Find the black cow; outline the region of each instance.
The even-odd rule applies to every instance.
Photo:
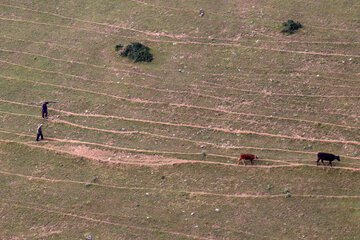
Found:
[[[340,156],[335,155],[333,154],[321,152],[318,153],[317,165],[318,165],[320,160],[321,160],[322,164],[325,165],[323,161],[325,160],[330,162],[329,163],[328,166],[329,164],[332,168],[332,161],[336,160],[340,161]]]

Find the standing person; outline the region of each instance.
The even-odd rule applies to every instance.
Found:
[[[39,141],[39,138],[40,136],[42,141],[44,138],[42,132],[42,125],[44,124],[40,124],[37,129],[37,134],[36,141]]]
[[[48,113],[47,108],[47,104],[50,102],[43,102],[42,105],[42,118],[45,118],[43,119],[47,118]]]

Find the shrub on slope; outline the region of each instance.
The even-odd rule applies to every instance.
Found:
[[[136,63],[141,61],[150,62],[153,60],[153,56],[152,55],[149,51],[150,51],[150,48],[138,42],[134,42],[129,45],[128,44],[122,52],[120,52],[120,56],[127,57],[132,60]]]

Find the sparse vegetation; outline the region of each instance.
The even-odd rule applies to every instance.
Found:
[[[94,175],[91,180],[91,182],[95,183],[96,181],[97,183],[98,177],[97,175],[96,175]]]
[[[285,197],[287,198],[291,197],[290,190],[287,188],[284,189]]]
[[[1,216],[0,239],[84,239],[89,234],[94,239],[296,239],[358,239],[360,179],[358,116],[360,104],[358,74],[358,40],[348,23],[358,15],[351,3],[346,4],[347,12],[341,1],[330,4],[323,0],[300,3],[303,13],[300,21],[314,25],[307,31],[284,41],[278,21],[279,16],[301,16],[293,13],[294,5],[283,1],[257,1],[254,6],[233,0],[195,7],[179,0],[160,5],[161,1],[154,1],[145,6],[137,1],[87,1],[86,9],[75,1],[18,1],[3,0],[1,5],[0,36],[0,90],[0,192]],[[128,43],[137,41],[150,47],[155,59],[151,64],[135,64],[118,56]],[[326,151],[341,155],[342,159],[332,168],[316,167],[316,151]],[[50,107],[48,120],[41,120],[40,106],[25,104],[43,99],[61,99],[59,103]],[[236,165],[240,151],[257,154],[261,157],[255,164]],[[34,134],[38,122],[44,122],[45,141],[35,143]],[[200,19],[196,11],[201,7],[206,8],[206,19]],[[317,7],[324,5],[337,6],[320,12]],[[341,227],[337,226],[333,222],[341,222]]]
[[[207,155],[205,150],[202,150],[201,154],[203,159],[204,158],[207,156]]]
[[[142,62],[142,61],[146,62],[150,62],[153,60],[153,56],[152,55],[149,51],[150,51],[150,48],[138,42],[134,42],[129,45],[128,44],[122,52],[120,52],[120,56],[127,57],[135,62]]]

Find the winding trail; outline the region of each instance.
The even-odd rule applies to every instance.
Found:
[[[83,49],[81,49],[74,47],[70,47],[66,45],[60,44],[55,42],[39,41],[34,41],[27,39],[25,39],[13,38],[6,35],[2,35],[4,36],[0,36],[0,38],[3,38],[11,40],[25,42],[29,42],[37,44],[41,44],[45,45],[54,46],[60,47],[71,51],[75,51],[82,54],[87,56],[91,56],[91,55],[83,51]]]
[[[209,108],[205,107],[198,106],[185,104],[169,103],[156,101],[152,101],[135,98],[130,98],[122,97],[94,91],[71,87],[55,84],[41,82],[16,78],[3,75],[0,75],[2,77],[9,80],[13,80],[29,82],[39,84],[69,89],[76,91],[80,91],[89,93],[94,94],[101,95],[127,101],[140,103],[147,104],[157,104],[173,106],[178,107],[183,107],[199,109],[226,113],[229,114],[233,114],[247,116],[263,117],[266,118],[275,119],[288,120],[302,122],[307,122],[315,124],[319,124],[320,123],[324,125],[334,126],[348,128],[356,129],[360,129],[356,127],[331,123],[314,121],[310,120],[283,117],[271,116],[257,114],[228,111],[220,109]]]
[[[95,215],[99,215],[107,217],[111,215],[95,212],[91,212],[87,211],[86,213],[80,212],[69,212],[68,210],[53,206],[50,208],[47,206],[36,205],[31,203],[26,203],[26,205],[23,203],[15,202],[10,199],[4,199],[0,204],[14,205],[20,207],[27,208],[32,210],[49,212],[56,213],[60,215],[64,215],[78,218],[79,217],[81,218],[85,217],[85,220],[92,221],[94,220],[103,224],[110,224],[120,226],[126,226],[126,227],[130,226],[130,228],[135,228],[139,230],[154,231],[166,233],[174,235],[183,235],[195,239],[212,239],[208,237],[203,237],[194,235],[190,235],[184,234],[180,232],[166,231],[145,227],[140,227],[133,225],[118,223],[111,222],[108,220],[103,220],[97,219],[93,217],[88,217],[88,213]],[[225,229],[226,231],[230,231],[234,233],[240,232],[245,234],[264,238],[269,239],[277,239],[270,237],[252,233],[245,230],[235,229]],[[53,231],[52,234],[61,232],[59,231]]]
[[[360,33],[360,31],[355,29],[347,29],[335,28],[325,27],[313,25],[310,25],[310,27],[319,29],[330,30],[338,31],[353,32]]]
[[[18,22],[23,23],[34,24],[39,25],[52,26],[60,28],[65,28],[73,30],[79,30],[89,32],[91,32],[104,35],[109,34],[106,32],[104,32],[87,28],[77,27],[64,25],[51,23],[41,22],[33,21],[17,18],[18,19],[12,18],[8,18],[0,17],[0,20],[7,21]]]
[[[114,116],[109,115],[93,114],[83,114],[70,112],[62,110],[52,109],[54,108],[49,108],[49,109],[69,115],[89,117],[111,118],[116,119],[134,121],[140,122],[147,123],[157,124],[170,126],[185,127],[210,130],[235,134],[252,134],[262,136],[291,139],[298,140],[303,140],[313,142],[323,142],[336,143],[349,144],[360,145],[360,142],[356,141],[337,140],[331,139],[320,139],[300,137],[296,137],[278,134],[263,133],[251,131],[237,130],[231,130],[223,128],[217,128],[215,127],[211,128],[198,125],[185,124],[181,124],[166,122],[155,121],[147,120],[143,120],[130,118]],[[10,101],[4,100],[0,98],[0,101],[12,103],[17,103],[17,102]],[[188,107],[187,105],[179,104],[175,104],[178,106]],[[207,108],[197,107],[203,109],[212,110]],[[221,112],[226,112],[228,111],[215,110]],[[232,112],[232,114],[237,114],[241,115],[242,114]],[[28,104],[24,104],[18,103],[24,105]]]
[[[208,76],[233,78],[237,79],[242,80],[247,76],[247,77],[260,76],[264,76],[266,79],[268,76],[268,72],[258,73],[259,72],[241,73],[242,77],[236,76],[238,75],[234,73],[232,74],[223,73],[207,72],[201,72],[191,71],[193,72],[189,72],[189,74],[194,74]],[[345,81],[359,83],[360,81],[341,77],[334,77],[330,75],[324,75],[326,76],[322,79],[341,81],[339,82]],[[308,71],[294,70],[293,73],[299,74],[303,74],[303,76],[310,78],[312,78],[321,72],[313,71]],[[281,73],[277,72],[272,72],[271,74],[272,78],[273,76],[277,76],[284,77],[285,75]],[[271,70],[267,68],[263,68],[262,71],[269,70]],[[251,70],[255,69],[249,67],[245,69]],[[340,74],[347,76],[344,72]],[[334,72],[329,72],[327,73],[331,74]],[[291,78],[295,78],[293,75]],[[355,75],[359,75],[357,74],[355,73]],[[290,76],[285,76],[288,77]]]
[[[105,162],[119,164],[125,164],[143,166],[166,165],[170,165],[186,163],[192,163],[209,164],[231,166],[241,167],[262,168],[273,168],[294,167],[305,166],[303,163],[298,163],[289,161],[281,160],[267,159],[263,158],[256,161],[280,163],[284,164],[270,165],[239,165],[235,163],[200,160],[191,160],[175,158],[170,159],[166,158],[155,162],[134,161],[110,160],[102,160],[99,162]],[[163,151],[153,151],[137,149],[133,149],[125,148],[109,145],[100,144],[88,142],[84,142],[75,140],[66,139],[48,138],[50,137],[46,138],[55,141],[75,144],[79,144],[97,146],[103,147],[109,149],[114,149],[131,152],[146,153],[161,155],[167,154],[186,155],[199,155],[196,153],[171,152]],[[58,152],[65,154],[73,155],[73,156],[86,158],[90,160],[98,160],[98,158],[95,158],[77,154],[72,151],[68,151],[57,148],[44,146],[45,145],[36,145],[33,143],[29,143],[10,140],[0,139],[0,142],[4,142],[20,144],[26,145],[31,147],[40,148],[47,150]],[[229,159],[234,162],[238,157],[216,154],[207,154],[207,155],[216,157],[220,157]],[[338,167],[336,166],[331,169],[339,169],[355,171],[360,171],[360,168],[352,167]],[[20,136],[27,137],[34,137],[28,134],[23,134],[11,132],[0,130],[0,132],[4,133],[13,134]],[[314,167],[319,168],[319,166],[312,164],[305,164],[309,167]],[[310,159],[308,161],[312,163],[313,159]],[[327,166],[320,166],[324,168]]]
[[[155,231],[165,233],[172,235],[183,236],[194,239],[208,239],[200,236],[192,235],[191,235],[183,233],[157,229],[153,228],[143,227],[136,226],[122,223],[117,223],[105,220],[102,220],[90,217],[84,215],[80,215],[72,213],[53,210],[48,209],[44,207],[44,208],[35,207],[33,206],[29,206],[22,204],[1,201],[3,205],[4,204],[11,205],[23,208],[27,208],[33,210],[44,212],[52,213],[60,215],[65,216],[76,218],[97,223],[111,225],[129,228],[145,231],[149,231],[153,232]]]
[[[32,70],[40,71],[49,73],[62,75],[80,79],[86,81],[90,81],[94,82],[101,83],[115,84],[115,82],[109,81],[102,81],[89,79],[81,76],[68,74],[65,73],[46,70],[31,67],[14,63],[13,62],[5,61],[0,59],[0,62],[25,68]],[[169,92],[182,94],[186,93],[187,94],[195,95],[201,97],[212,98],[218,100],[224,101],[228,100],[226,99],[212,95],[189,92],[170,90],[160,89],[142,86],[137,84],[127,83],[123,82],[120,84],[124,85],[138,87],[156,91],[165,92]],[[318,122],[309,120],[301,119],[290,118],[270,116],[266,115],[252,114],[253,115],[251,116],[256,116],[268,118],[274,118],[285,119],[289,120],[305,122],[320,123],[327,125],[335,126],[340,127],[356,129],[360,129],[360,128],[352,126],[343,125],[323,122]],[[229,89],[233,89],[232,90],[248,92],[248,90],[239,89],[231,87],[226,87],[225,88]],[[219,86],[218,84],[212,83],[210,85],[214,85],[219,88],[224,88],[224,85]],[[335,114],[338,115],[347,116],[349,115],[341,114]],[[264,92],[262,91],[258,91],[259,93],[264,94]],[[252,113],[246,113],[246,115],[248,115]],[[276,95],[274,94],[270,94],[270,96],[272,95]],[[210,84],[211,83],[206,83],[206,84]]]
[[[99,22],[76,18],[62,15],[57,13],[45,11],[36,10],[31,8],[0,3],[0,5],[11,8],[15,8],[33,12],[55,16],[64,19],[97,25],[104,26],[116,29],[120,29],[132,31],[140,33],[151,36],[160,37],[167,37],[175,39],[186,39],[190,37],[184,33],[180,34],[174,34],[162,32],[154,32],[136,29],[123,26],[116,25],[103,22]],[[130,0],[139,4],[151,6],[157,8],[165,8],[177,11],[183,11],[181,12],[188,11],[194,13],[197,11],[188,10],[180,8],[177,8],[160,6],[138,0]],[[332,30],[337,31],[341,31],[360,32],[353,29],[347,29],[329,28],[311,25],[309,26],[314,28]],[[238,42],[240,40],[237,38],[212,38],[218,40],[222,40],[234,42]],[[203,37],[191,37],[196,39],[207,39],[209,38]],[[209,13],[213,14],[217,14],[219,13],[213,12],[206,11]],[[318,43],[324,44],[324,42],[320,42]],[[342,44],[344,42],[339,42]],[[274,41],[277,42],[279,41]],[[333,42],[328,42],[331,43]]]
[[[56,61],[66,62],[66,63],[83,65],[92,67],[97,68],[106,69],[115,72],[123,72],[141,75],[150,77],[157,78],[161,79],[161,77],[155,75],[128,70],[120,69],[113,67],[109,67],[92,64],[91,64],[84,62],[70,60],[55,58],[44,55],[42,55],[34,53],[19,51],[13,50],[9,50],[0,48],[0,51],[7,52],[22,54],[26,55],[37,56],[50,59]],[[123,64],[125,65],[132,66],[128,64],[127,64]]]
[[[350,54],[333,53],[329,53],[309,51],[300,51],[261,47],[251,46],[247,45],[247,46],[241,44],[235,43],[214,43],[194,41],[189,40],[183,41],[167,41],[150,39],[146,39],[147,41],[160,42],[166,42],[176,44],[191,44],[198,45],[219,46],[223,46],[240,47],[250,49],[272,51],[301,54],[310,55],[330,56],[353,57],[360,57],[360,55]],[[161,33],[157,33],[146,31],[138,30],[131,28],[121,27],[109,24],[103,23],[96,23],[92,22],[84,21],[89,23],[98,24],[114,28],[128,30],[137,32],[157,37],[161,36],[173,38],[178,39],[185,39],[188,37],[183,34],[175,35],[173,34],[167,34],[163,32]],[[39,24],[73,29],[89,31],[104,34],[109,34],[111,33],[101,32],[86,28],[73,27],[48,23],[39,22],[31,21],[21,19],[1,18],[0,16],[0,20],[22,22],[34,24]]]
[[[81,76],[62,73],[63,72],[58,72],[40,69],[27,66],[18,64],[11,62],[5,61],[0,59],[0,62],[17,66],[33,70],[56,74],[78,78],[85,81],[89,81],[101,83],[115,84],[115,82],[109,81],[101,81],[89,79]],[[218,97],[211,95],[203,94],[188,92],[182,92],[171,90],[160,89],[148,87],[145,87],[140,85],[122,82],[121,84],[130,86],[139,87],[156,91],[166,92],[170,92],[182,94],[184,93],[194,95],[201,97],[212,98],[217,100],[226,101],[226,99],[219,97]],[[331,123],[323,122],[318,122],[309,120],[292,118],[279,117],[264,115],[246,113],[246,115],[256,116],[260,117],[269,118],[274,118],[290,120],[295,121],[316,123],[321,123],[325,125],[335,126],[339,127],[356,129],[360,129],[359,127],[350,126]],[[224,86],[218,86],[218,84],[210,83],[215,86],[218,87],[224,88]],[[236,88],[230,87],[226,87],[226,88],[234,90],[239,90]],[[335,114],[338,115],[347,116],[349,115],[339,114]],[[240,89],[243,91],[247,92],[247,90]],[[264,92],[260,91],[258,92],[264,94],[262,93]]]
[[[4,36],[0,36],[0,38],[2,38],[10,40],[22,42],[26,42],[38,44],[45,45],[54,46],[68,50],[73,51],[75,51],[87,56],[91,56],[91,55],[83,51],[83,49],[81,49],[74,47],[70,47],[66,45],[61,44],[56,42],[42,41],[34,41],[27,39],[16,38],[7,36],[8,35],[2,35]]]
[[[218,88],[224,88],[247,93],[252,93],[261,95],[272,96],[279,96],[300,97],[304,97],[327,98],[360,98],[360,96],[336,95],[309,95],[297,94],[275,93],[267,93],[263,91],[265,90],[260,91],[230,87],[225,87],[221,85],[215,83],[211,83],[205,82],[208,84],[214,85]],[[226,99],[212,95],[206,94],[195,93],[187,91],[181,91],[162,89],[144,86],[136,84],[130,83],[121,82],[122,85],[134,86],[134,87],[147,89],[157,91],[169,93],[187,94],[194,95],[201,97],[211,98],[217,100],[226,101]],[[0,62],[37,71],[39,71],[68,76],[81,79],[85,81],[90,81],[100,83],[117,84],[113,81],[103,81],[95,80],[76,75],[68,74],[60,72],[45,70],[24,65],[18,64],[0,59]],[[62,87],[68,87],[63,85],[56,85]],[[6,77],[10,78],[11,77],[2,75],[5,79]],[[49,83],[43,83],[46,84],[51,84]],[[21,79],[13,78],[19,80]],[[341,124],[337,126],[342,126]],[[136,72],[131,72],[134,73]],[[335,86],[330,86],[333,87]],[[98,93],[100,92],[95,92]]]
[[[224,73],[218,74],[220,73],[214,73],[202,72],[204,73],[196,72],[187,72],[190,73],[206,75],[221,76],[225,76]],[[158,40],[148,39],[144,39],[151,42],[155,42],[172,43],[176,43],[174,44],[181,43],[187,43],[185,42],[176,42],[164,40]],[[359,81],[347,79],[339,78],[332,78],[337,80],[346,81],[359,82]],[[237,78],[242,79],[238,77],[233,75],[228,75],[225,77]],[[133,39],[134,37],[127,36],[123,36],[121,37]],[[317,74],[315,73],[313,72],[313,74]],[[242,74],[244,74],[243,72]],[[253,72],[252,74],[254,74]]]
[[[282,93],[270,92],[266,92],[266,90],[257,90],[245,89],[241,86],[237,87],[229,86],[224,86],[224,84],[214,83],[215,82],[202,81],[202,82],[207,84],[208,85],[212,85],[213,88],[224,89],[228,89],[233,91],[249,93],[259,94],[271,96],[283,96],[304,97],[317,97],[322,98],[320,97],[329,98],[352,98],[352,97],[356,98],[360,98],[360,96],[356,96],[334,95],[327,95],[329,96],[314,94],[309,95],[301,94],[296,94]],[[324,86],[332,88],[354,88],[351,86],[343,86],[335,85],[317,84],[311,83],[312,85],[317,86],[324,87]],[[242,80],[244,78],[238,78]]]
[[[281,198],[285,197],[285,194],[264,195],[258,194],[248,194],[244,193],[236,194],[226,194],[206,192],[194,191],[176,190],[155,188],[141,187],[124,187],[112,185],[93,183],[90,184],[93,186],[104,187],[109,188],[135,191],[140,190],[154,192],[158,192],[159,190],[177,194],[182,193],[197,196],[209,196],[231,198]],[[54,183],[59,183],[84,184],[89,183],[84,181],[79,181],[59,179],[52,179],[43,177],[39,177],[9,172],[0,169],[0,173],[4,175],[14,176],[29,179],[49,182]],[[305,195],[299,194],[290,194],[295,197],[310,198],[329,198],[352,199],[360,199],[360,196],[354,195],[315,195],[303,194]]]
[[[102,159],[100,160],[96,157],[92,157],[86,156],[79,154],[74,153],[74,151],[70,151],[63,150],[58,147],[50,147],[42,145],[37,145],[33,143],[20,142],[18,141],[0,139],[0,142],[13,143],[25,145],[30,147],[43,149],[60,153],[71,155],[77,157],[82,157],[89,160],[114,164],[123,164],[141,166],[160,166],[167,165],[184,164],[193,163],[208,164],[228,166],[246,167],[265,168],[277,168],[293,166],[304,166],[303,164],[271,159],[259,159],[259,161],[263,161],[279,163],[283,163],[284,164],[272,165],[239,165],[235,163],[229,163],[213,161],[197,160],[193,160],[174,158],[162,158],[158,160],[151,162],[142,161],[142,160],[135,161],[131,159],[127,161],[119,160],[114,160]],[[235,158],[230,156],[227,158],[236,160],[236,156]],[[158,152],[159,155],[163,152]],[[30,137],[29,135],[26,136]],[[356,168],[353,169],[357,170]]]
[[[77,78],[85,81],[89,81],[101,83],[114,83],[110,81],[102,81],[89,79],[81,76],[70,74],[68,74],[61,72],[54,71],[41,69],[28,66],[24,65],[18,64],[11,62],[3,60],[0,59],[0,62],[7,64],[8,64],[24,68],[31,70],[33,70],[48,73],[62,75],[74,78]]]
[[[193,143],[199,145],[204,144],[202,145],[207,145],[212,146],[216,148],[223,149],[238,149],[236,150],[245,149],[250,149],[266,151],[272,151],[289,152],[294,153],[307,154],[316,155],[318,152],[303,151],[286,149],[276,148],[257,147],[245,146],[225,146],[217,144],[210,142],[200,141],[177,137],[168,136],[164,135],[151,133],[143,131],[122,131],[103,129],[98,128],[90,127],[84,125],[72,123],[71,122],[59,119],[48,120],[55,123],[60,123],[67,124],[71,126],[103,132],[107,132],[117,134],[141,134],[156,137],[162,138],[171,139],[182,141]],[[15,113],[3,111],[0,110],[0,113],[18,116],[24,116],[31,117],[39,119],[43,118],[40,116],[28,114],[19,113]],[[291,162],[281,161],[276,160],[272,159],[265,159],[263,158],[259,161],[275,161],[287,163],[291,164]],[[347,155],[347,158],[360,160],[360,158],[352,157]]]
[[[152,135],[160,137],[162,137],[173,138],[169,136],[169,137],[161,135],[148,133],[144,132],[136,131],[121,131],[105,129],[96,128],[74,123],[67,121],[54,118],[56,119],[47,119],[50,121],[56,123],[63,123],[72,126],[85,129],[94,130],[98,131],[105,132],[120,134],[135,134],[139,133]],[[24,116],[36,118],[38,119],[42,119],[42,117],[37,115],[25,114],[19,113],[15,113],[3,111],[0,110],[0,113],[18,116]]]
[[[333,57],[349,57],[360,58],[358,54],[351,54],[291,50],[269,47],[251,46],[240,43],[238,39],[232,38],[222,40],[234,42],[206,42],[196,41],[190,39],[202,39],[206,41],[205,37],[192,37],[186,34],[177,34],[162,32],[154,32],[127,27],[125,24],[117,25],[104,22],[98,22],[64,16],[60,14],[23,7],[0,3],[0,6],[4,6],[58,17],[64,19],[85,23],[85,27],[70,26],[19,19],[4,18],[0,17],[0,20],[42,25],[96,33],[97,34],[118,36],[121,29],[135,33],[134,36],[121,36],[125,38],[136,38],[136,32],[151,37],[143,40],[162,43],[182,44],[212,46],[225,46],[264,51],[270,51],[283,53]],[[0,204],[7,207],[12,206],[29,209],[43,213],[45,212],[89,222],[114,226],[141,231],[160,232],[176,236],[198,239],[210,239],[206,237],[168,230],[164,227],[146,227],[113,221],[109,218],[97,219],[86,214],[64,209],[53,209],[49,206],[36,206],[29,203],[15,203],[8,199],[1,199]],[[251,116],[265,118],[309,123],[316,124],[320,123],[328,126],[359,130],[358,127],[302,119],[271,116],[228,111],[220,109],[183,104],[162,102],[135,98],[127,98],[106,93],[61,85],[14,78],[0,75],[0,77],[19,81],[23,81],[100,95],[125,101],[143,104],[160,104],[173,107],[180,107],[217,112],[242,116]],[[52,110],[69,115],[122,120],[179,127],[185,127],[210,130],[235,134],[251,134],[262,136],[317,142],[336,143],[360,145],[360,141],[353,141],[334,139],[318,139],[250,131],[226,129],[227,128],[207,127],[194,124],[185,124],[147,120],[97,114],[83,114],[49,108]],[[163,135],[140,131],[120,131],[87,126],[55,118],[52,122],[66,124],[74,127],[116,134],[138,134],[189,142],[196,144],[204,144],[223,149],[248,149],[265,150],[309,154],[316,154],[316,152],[311,152],[274,148],[265,148],[238,146],[223,146],[213,143]],[[284,194],[262,195],[241,193],[237,194],[226,194],[196,191],[178,191],[169,189],[138,187],[127,187],[112,185],[93,183],[92,186],[137,191],[153,191],[160,194],[164,192],[183,193],[194,196],[247,199],[273,199],[284,198]],[[59,59],[33,53],[0,49],[0,51],[43,57],[56,61],[85,65],[94,68],[99,68],[115,72],[121,72],[140,75],[158,79],[163,77],[140,72],[96,65],[67,59]],[[199,153],[167,152],[127,148],[69,139],[47,138],[51,140],[63,143],[70,143],[97,146],[125,151],[154,154],[180,154],[199,155]],[[43,177],[39,177],[10,172],[0,168],[0,174],[55,183],[86,184],[87,182],[65,179],[54,179]],[[305,97],[330,99],[347,98],[360,98],[360,96],[333,96],[294,94],[268,93],[260,91],[235,89],[239,91],[270,96]],[[59,149],[46,142],[38,144],[0,139],[1,142],[11,142],[71,155],[80,156],[68,151]],[[360,196],[342,195],[332,195],[292,194],[291,196],[297,198],[320,199],[360,199]],[[93,82],[115,84],[111,81],[92,80],[81,76],[40,69],[0,60],[0,62],[21,66],[28,69],[67,76]],[[302,167],[304,164],[271,159],[258,159],[264,161],[283,163],[278,165],[264,166],[265,165],[245,166],[252,168],[263,168]],[[209,161],[175,159],[168,164],[198,163],[242,167],[232,163]],[[133,2],[158,8],[165,8],[177,11],[197,12],[191,10],[161,6],[139,0],[128,0]],[[157,91],[171,93],[182,93],[175,90],[165,90],[128,83],[121,83],[125,85]],[[29,41],[35,43],[52,45],[77,51],[81,50],[56,43]],[[224,98],[199,93],[185,92],[189,94],[224,101]],[[327,28],[309,25],[309,27],[339,31],[359,32],[359,30]],[[145,163],[105,160],[101,162],[141,165]],[[348,42],[307,42],[314,44],[359,44],[359,42],[354,43]],[[268,238],[272,237],[258,235],[244,230],[236,229],[232,231],[238,231],[253,236]],[[346,167],[333,167],[333,169],[359,171],[360,168]],[[0,130],[0,132],[19,135],[33,138],[33,135],[23,134]],[[234,160],[236,157],[217,154],[209,154],[207,155],[222,157]],[[33,115],[5,112],[1,113],[23,116],[40,117]],[[0,101],[28,106],[21,103],[0,99]],[[161,37],[174,39],[173,40],[151,39]],[[327,60],[338,60],[338,58],[327,58]],[[321,168],[311,164],[306,166]],[[97,158],[83,157],[93,160]],[[166,165],[160,163],[151,165]],[[293,41],[288,44],[299,42]],[[54,230],[55,234],[60,232]],[[346,158],[359,159],[354,157]],[[18,41],[28,41],[18,39]],[[98,25],[92,26],[86,24]]]
[[[180,155],[200,155],[200,153],[182,152],[177,152],[161,151],[141,149],[135,149],[115,146],[90,142],[81,141],[69,139],[61,139],[57,138],[47,137],[46,139],[63,143],[81,144],[85,145],[98,146],[103,147],[109,149],[114,149],[123,151],[132,152],[163,155],[169,154]],[[189,160],[173,158],[168,161],[168,164],[179,163],[200,163],[215,164],[231,166],[236,166],[236,163],[228,163],[213,161],[193,160]],[[8,142],[27,145],[27,146],[46,149],[76,156],[80,156],[69,151],[62,150],[58,148],[54,148],[28,143],[16,141],[0,139],[1,142]],[[157,164],[143,162],[137,163],[139,162],[120,161],[120,160],[115,161],[111,160],[100,160],[104,162],[117,163],[121,163],[137,165],[161,165]],[[279,163],[285,163],[286,165],[285,166],[291,165],[293,166],[298,165],[300,166],[304,164],[293,163],[281,160],[267,159],[259,159],[259,161],[275,162]],[[34,136],[29,134],[25,134],[6,131],[0,128],[0,132],[24,137],[28,137],[33,138]],[[221,157],[226,159],[233,160],[237,159],[237,157],[225,155],[209,153],[208,156]],[[260,167],[268,168],[271,167],[280,167],[284,165],[269,165],[271,166],[263,165],[262,165],[256,167]],[[94,160],[99,160],[96,158],[91,158],[81,155],[83,157]]]

